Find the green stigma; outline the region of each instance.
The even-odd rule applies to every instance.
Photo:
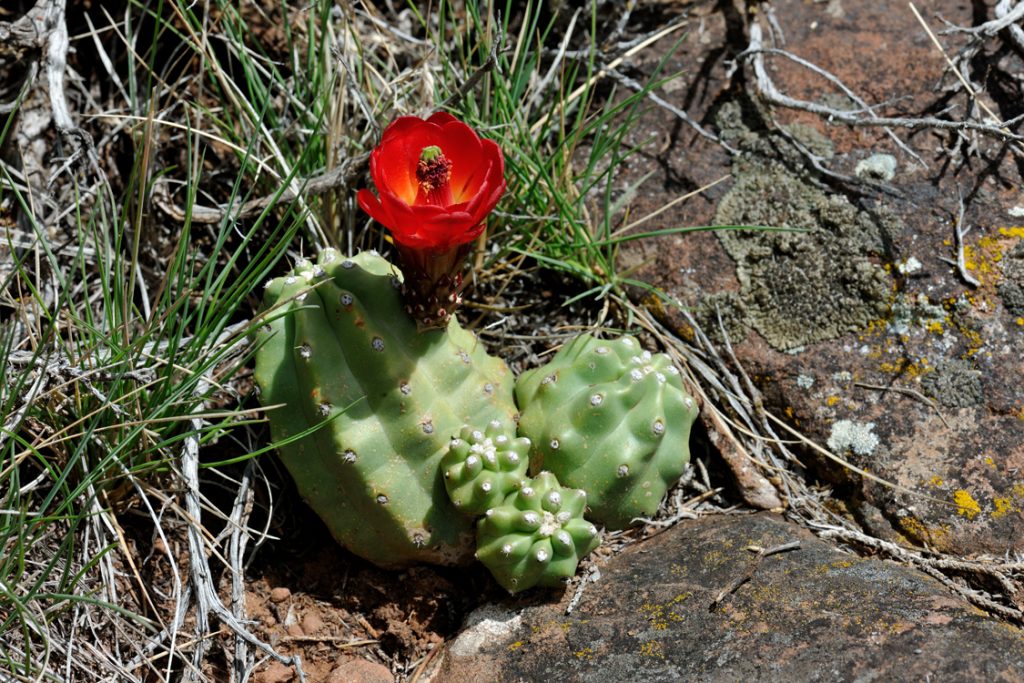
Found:
[[[443,156],[442,150],[439,146],[434,145],[428,146],[422,149],[420,157],[420,162],[430,162],[442,156]]]

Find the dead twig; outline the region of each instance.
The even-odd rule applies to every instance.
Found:
[[[1000,124],[993,124],[967,120],[946,120],[933,117],[884,117],[875,115],[871,109],[861,110],[843,110],[813,102],[793,98],[779,91],[768,74],[763,57],[765,50],[762,41],[762,29],[754,21],[750,27],[750,43],[742,55],[752,64],[759,93],[763,100],[769,104],[813,113],[823,117],[830,123],[836,122],[856,127],[904,128],[912,130],[925,129],[937,129],[961,132],[971,130],[1005,141],[1024,142],[1024,135],[1014,133],[1009,129],[1024,120],[1024,114]]]
[[[992,121],[999,122],[1001,118],[978,96],[981,88],[970,80],[968,73],[969,61],[980,48],[980,42],[963,50],[956,60],[951,59],[942,45],[913,2],[909,2],[909,6],[915,17],[932,42],[942,55],[947,64],[961,83],[969,97],[969,105],[972,109],[975,106],[979,106]],[[999,130],[1006,133],[1021,117],[1016,118],[998,125]],[[1020,144],[1012,144],[1011,148],[1019,154],[1024,152]],[[1019,143],[1019,137],[1012,142]]]
[[[1010,39],[1020,51],[1024,52],[1024,29],[1017,22],[1024,18],[1024,3],[1019,0],[1000,0],[994,8],[994,12],[997,19],[994,23],[1006,28],[1008,32]],[[1014,6],[1014,2],[1018,3]]]
[[[532,125],[530,129],[531,134],[535,134],[543,128],[550,120],[553,115],[564,111],[593,86],[600,79],[608,75],[607,68],[616,68],[624,61],[635,54],[640,52],[659,40],[689,24],[687,20],[681,20],[670,24],[645,37],[645,39],[633,46],[619,57],[613,60],[604,68],[600,69],[585,83],[579,86],[563,99],[560,100],[555,108]]]
[[[660,107],[671,113],[696,132],[700,136],[713,142],[733,154],[739,154],[737,150],[722,140],[716,135],[705,129],[686,112],[672,104],[660,96],[651,89],[632,78],[623,74],[610,65],[601,64],[601,68],[609,76],[636,92],[644,93],[645,97]]]
[[[945,34],[956,33],[969,34],[976,40],[961,52],[962,54],[969,49],[975,52],[981,43],[995,36],[1001,31],[1006,30],[1010,39],[1018,49],[1024,51],[1024,29],[1017,25],[1024,17],[1024,3],[1019,0],[999,0],[993,9],[996,18],[977,26],[967,27],[952,25],[940,33]]]
[[[782,57],[811,71],[829,82],[839,89],[846,97],[859,106],[860,110],[847,110],[851,114],[865,114],[870,118],[880,118],[874,113],[875,109],[885,105],[884,104],[870,105],[859,96],[840,79],[827,70],[786,50],[774,48],[762,47],[758,51],[764,54]],[[890,139],[905,153],[917,161],[923,168],[927,168],[926,162],[898,136],[888,126],[883,129]],[[752,52],[752,48],[748,48],[743,54],[748,54]]]
[[[942,257],[939,260],[955,266],[964,282],[973,287],[979,287],[982,283],[972,276],[967,269],[965,256],[964,237],[971,231],[971,226],[965,226],[964,221],[965,211],[965,207],[962,195],[958,188],[958,198],[959,206],[957,219],[954,225],[954,240],[956,252],[956,261]]]
[[[853,386],[866,389],[879,391],[883,392],[892,391],[913,397],[932,408],[943,423],[945,427],[950,428],[949,424],[942,413],[937,403],[920,392],[912,388],[893,385],[880,385],[858,382],[854,382]]]
[[[208,644],[206,636],[209,632],[209,619],[213,615],[248,645],[287,666],[293,666],[300,683],[305,683],[306,679],[299,655],[287,656],[279,654],[271,645],[260,640],[250,632],[245,623],[222,603],[217,591],[207,557],[208,545],[201,528],[202,512],[201,497],[199,491],[199,436],[202,432],[204,420],[200,414],[206,409],[205,402],[200,401],[193,413],[197,416],[191,419],[191,433],[185,437],[182,451],[180,472],[185,488],[185,508],[188,514],[188,524],[187,533],[190,563],[190,588],[194,592],[195,604],[194,626],[197,640],[192,659],[193,669],[185,680],[199,680],[194,673],[201,670]],[[195,392],[197,396],[207,395],[211,384],[203,377],[197,384]]]
[[[1024,612],[995,601],[987,593],[964,585],[948,576],[945,572],[950,571],[961,574],[987,577],[996,581],[1009,599],[1020,589],[1007,575],[1012,572],[1020,572],[1024,567],[1024,563],[983,562],[944,557],[931,557],[918,550],[901,546],[854,530],[828,525],[812,525],[820,538],[840,540],[849,544],[862,546],[887,555],[893,559],[908,563],[924,571],[973,604],[1019,623],[1024,622]]]
[[[337,167],[325,173],[309,177],[297,182],[293,181],[281,187],[275,192],[256,199],[215,208],[196,205],[190,207],[191,214],[186,213],[185,209],[173,203],[166,197],[156,200],[156,204],[174,220],[183,221],[190,216],[191,222],[201,224],[217,224],[229,216],[234,220],[251,218],[260,214],[277,203],[284,204],[294,200],[301,194],[305,196],[316,196],[351,185],[363,174],[370,155],[365,153],[348,159]]]
[[[482,80],[484,76],[494,70],[497,64],[498,49],[502,42],[503,37],[500,31],[497,37],[492,44],[486,61],[478,68],[461,84],[459,88],[434,109],[438,111],[442,111],[451,107],[457,103]]]
[[[591,563],[586,569],[586,573],[581,576],[571,599],[565,610],[565,614],[568,615],[574,611],[581,601],[586,587],[590,583],[595,583],[600,580],[601,576],[600,570],[595,564]]]

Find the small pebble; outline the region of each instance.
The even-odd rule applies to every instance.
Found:
[[[294,669],[274,660],[262,671],[256,673],[255,679],[256,683],[288,683],[294,679]]]
[[[352,659],[338,665],[327,679],[327,683],[393,683],[395,677],[387,667],[378,663],[360,659]]]
[[[310,612],[303,616],[301,622],[302,630],[307,635],[313,635],[320,631],[325,625],[320,616],[314,612]]]
[[[275,603],[280,603],[288,599],[291,594],[290,589],[283,587],[275,587],[270,592],[270,600]]]

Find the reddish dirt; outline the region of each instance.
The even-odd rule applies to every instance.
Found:
[[[399,571],[384,571],[346,552],[332,539],[324,526],[298,499],[293,490],[284,495],[295,496],[293,509],[282,514],[284,526],[274,530],[283,539],[262,550],[250,572],[245,594],[247,615],[256,623],[252,632],[284,655],[299,655],[309,683],[332,683],[406,679],[420,670],[421,676],[431,670],[438,646],[457,631],[465,614],[483,600],[498,594],[483,570],[419,566]],[[257,671],[256,683],[282,683],[292,680],[292,669],[267,661]]]

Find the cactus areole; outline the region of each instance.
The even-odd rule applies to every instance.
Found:
[[[504,160],[500,148],[493,141],[480,138],[473,129],[443,111],[425,120],[409,116],[397,118],[384,132],[380,144],[370,154],[370,171],[378,196],[365,188],[356,195],[360,205],[372,218],[391,230],[405,276],[403,291],[408,311],[423,329],[445,326],[458,302],[463,283],[462,268],[472,243],[485,229],[486,219],[505,191]]]
[[[351,551],[383,567],[398,567],[418,562],[460,564],[472,560],[473,522],[448,500],[440,462],[464,424],[493,425],[491,431],[514,433],[513,377],[503,361],[487,355],[478,340],[452,319],[446,329],[420,332],[404,310],[396,287],[401,283],[393,266],[372,252],[348,258],[326,249],[315,262],[300,261],[289,275],[269,281],[264,296],[266,323],[258,332],[255,377],[267,415],[281,458],[305,500],[322,518],[336,539]]]

